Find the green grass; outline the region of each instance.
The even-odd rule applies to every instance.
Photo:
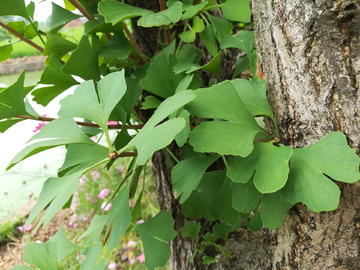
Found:
[[[17,58],[26,56],[30,57],[33,56],[42,55],[42,53],[34,48],[30,45],[23,41],[20,41],[13,44],[13,50],[10,56],[10,58]],[[62,30],[61,32],[69,36],[67,39],[75,43],[79,42],[83,34],[83,27],[80,27],[76,28],[71,28]],[[32,41],[42,47],[44,47],[44,46],[39,37],[34,37]],[[0,41],[0,46],[4,45],[8,43],[7,40],[2,40],[4,41]],[[9,42],[13,42],[17,40],[18,40],[16,37]],[[46,43],[46,39],[44,36],[43,38]]]

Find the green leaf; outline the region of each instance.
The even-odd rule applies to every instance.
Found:
[[[152,109],[156,109],[161,103],[162,102],[155,97],[153,96],[147,96],[146,95],[145,100],[142,104],[142,105],[141,109],[143,110]]]
[[[102,47],[100,53],[99,51],[99,56],[107,58],[109,62],[110,61],[115,60],[113,59],[123,60],[127,59],[129,57],[130,53],[137,53],[137,51],[135,48],[128,39],[121,35],[115,34],[111,39],[109,43],[103,47]]]
[[[284,187],[286,183],[289,171],[289,160],[292,153],[292,148],[289,146],[275,146],[272,141],[266,143],[254,142],[254,149],[250,155],[244,158],[231,156],[228,161],[228,177],[232,179],[234,182],[241,183],[246,183],[252,176],[254,171],[256,171],[253,177],[254,184],[261,193],[272,193]]]
[[[177,58],[170,54],[168,61],[165,53],[155,58],[151,64],[150,68],[146,71],[146,77],[140,81],[140,86],[144,89],[160,97],[165,98],[173,95],[178,85],[184,76],[183,74],[175,75],[172,69],[178,62]],[[161,76],[158,75],[161,74]]]
[[[203,262],[205,265],[209,265],[216,262],[217,260],[217,258],[215,258],[208,256],[204,256],[203,258]]]
[[[190,119],[189,121],[190,114],[188,111],[184,110],[179,114],[178,118],[182,118],[184,119],[186,124],[185,128],[181,131],[175,136],[175,140],[178,146],[181,147],[187,142],[189,133],[190,133]]]
[[[127,122],[129,121],[130,117],[135,105],[139,102],[141,93],[143,89],[140,86],[138,80],[129,77],[125,77],[126,81],[127,89],[131,89],[131,91],[126,91],[124,95],[118,104],[124,109],[127,114]]]
[[[55,28],[59,28],[59,29],[69,22],[82,16],[80,16],[73,13],[68,10],[64,9],[53,2],[52,3],[52,10],[50,24],[50,30],[52,30]]]
[[[13,48],[12,44],[5,44],[7,45],[0,46],[0,62],[7,60],[10,56],[13,50]]]
[[[108,241],[108,249],[109,251],[113,249],[118,247],[121,235],[122,237],[125,232],[130,225],[131,221],[131,214],[129,206],[129,184],[127,184],[119,193],[114,202],[110,212],[110,215],[106,235],[112,225],[112,229]]]
[[[214,152],[223,155],[233,155],[246,156],[250,154],[253,148],[253,140],[255,135],[259,132],[264,133],[247,109],[241,100],[233,84],[226,80],[225,82],[217,84],[212,87],[196,90],[196,99],[190,103],[185,107],[191,114],[205,118],[213,118],[229,120],[229,122],[220,121],[204,122],[194,129],[190,134],[190,143],[197,152]]]
[[[27,24],[29,25],[26,25],[24,29],[25,31],[24,33],[24,37],[28,39],[32,39],[38,35],[37,32],[31,24]],[[38,24],[39,23],[35,22],[33,23],[36,29],[38,29]]]
[[[101,242],[97,242],[90,250],[90,252],[86,255],[86,259],[84,261],[81,265],[81,269],[83,270],[94,269],[99,257],[101,254],[102,248],[103,246]]]
[[[35,3],[31,1],[26,7],[27,9],[27,11],[30,17],[33,18],[35,10]]]
[[[325,175],[330,177],[335,180],[348,183],[355,183],[359,178],[359,158],[355,153],[347,144],[345,135],[339,132],[329,134],[321,140],[310,146],[298,149],[294,149],[290,161],[290,169],[289,178],[281,194],[285,200],[293,204],[300,202],[306,204],[309,209],[315,212],[336,210],[339,201],[340,191],[337,185]]]
[[[262,221],[265,227],[272,229],[276,229],[281,227],[285,218],[287,212],[293,205],[288,202],[283,200],[281,195],[281,191],[276,191],[278,192],[268,194],[264,194],[262,199],[261,206],[261,210],[260,212]]]
[[[42,216],[36,227],[35,231],[44,223],[43,227],[47,225],[55,215],[69,199],[72,196],[79,184],[79,180],[80,176],[85,172],[81,171],[61,178],[56,178],[54,177],[50,178],[45,182],[37,203],[32,210],[25,224],[29,226],[33,221],[42,211],[48,204],[50,204],[46,211]]]
[[[64,175],[64,173],[68,173],[68,170],[71,169],[70,172],[73,173],[75,172],[91,166],[107,158],[107,154],[109,153],[109,149],[100,145],[78,144],[70,144],[67,149],[65,160],[62,166],[58,171],[60,176]]]
[[[210,232],[208,232],[202,237],[207,241],[203,241],[202,244],[206,246],[208,246],[212,244],[216,244],[215,243],[213,236]]]
[[[239,58],[236,62],[235,70],[234,73],[232,77],[233,79],[242,72],[249,68],[250,67],[249,58],[246,54],[246,56],[242,58]]]
[[[44,50],[44,55],[50,55],[53,53],[58,59],[62,58],[65,54],[77,48],[77,45],[58,35],[53,35],[55,34],[48,33],[47,37],[48,37]]]
[[[234,21],[245,22],[251,22],[251,13],[249,0],[231,0],[221,5],[221,7],[223,11],[225,19]]]
[[[187,45],[182,46],[179,52],[177,53],[176,57],[179,61],[179,63],[193,63],[197,64],[200,60],[202,56],[202,52],[200,50],[193,46],[189,44],[185,44]]]
[[[225,179],[222,186],[221,187],[218,191],[210,205],[210,211],[212,215],[223,222],[228,224],[232,226],[232,227],[236,225],[238,221],[239,217],[237,212],[233,207],[232,203],[233,191],[231,187],[231,180],[227,177],[225,175]]]
[[[221,42],[221,49],[230,48],[237,48],[245,52],[248,56],[249,58],[251,55],[251,51],[253,47],[254,39],[254,32],[252,31],[242,31],[235,36],[229,35],[223,38]]]
[[[227,240],[228,235],[231,230],[232,227],[228,225],[225,223],[221,222],[214,225],[213,230],[213,231],[212,235],[217,238],[219,238],[225,241]]]
[[[192,30],[197,33],[198,33],[202,32],[205,28],[203,20],[198,17],[199,16],[195,16],[193,19],[193,26]]]
[[[48,105],[50,101],[51,101],[60,94],[74,85],[79,84],[72,76],[61,71],[61,69],[63,66],[57,58],[51,55],[46,61],[46,66],[42,74],[40,79],[39,84],[54,85],[49,87],[50,86],[35,89],[31,94],[34,96],[34,101],[44,106]]]
[[[215,56],[217,54],[218,50],[218,44],[217,44],[214,31],[215,31],[213,27],[211,25],[207,25],[206,29],[200,33],[200,37],[203,43],[211,55]]]
[[[96,243],[96,245],[93,247],[88,248],[84,248],[81,252],[82,255],[86,255],[88,257],[92,257],[88,255],[92,252],[97,253],[95,252],[98,248],[98,243],[100,240],[101,235],[104,227],[109,217],[109,215],[95,215],[92,220],[89,227],[88,228],[77,240],[78,241],[86,237],[88,238],[84,241],[83,246],[94,244]]]
[[[219,190],[223,184],[225,176],[225,171],[215,171],[213,172],[206,172],[202,178],[196,190],[192,192],[190,196],[182,205],[182,210],[185,216],[190,218],[195,219],[205,218],[210,221],[215,221],[216,217],[212,214],[210,210],[210,206]]]
[[[208,167],[220,157],[218,155],[214,155],[210,156],[203,157],[184,160],[180,161],[172,170],[171,175],[173,186],[173,191],[176,190],[178,195],[181,196],[180,201],[181,204],[185,202],[189,197],[192,192],[196,189],[200,181]]]
[[[112,111],[125,93],[126,89],[126,85],[124,77],[124,70],[112,73],[103,78],[97,85],[97,92],[93,81],[87,81],[80,84],[74,92],[74,94],[66,97],[60,101],[61,108],[58,113],[59,116],[64,117],[81,117],[93,121],[99,125],[106,133],[108,129],[108,120]]]
[[[232,204],[235,209],[240,212],[245,213],[249,213],[254,210],[259,206],[262,195],[256,188],[253,183],[252,179],[245,184],[242,184],[232,183],[233,195],[232,200]]]
[[[181,235],[184,237],[189,237],[193,239],[197,240],[197,238],[201,228],[201,224],[195,221],[189,221],[185,223],[181,230]]]
[[[25,69],[20,75],[16,82],[14,84],[0,92],[0,119],[22,115],[31,115],[26,110],[24,100],[24,89]]]
[[[174,224],[174,221],[170,212],[166,211],[160,211],[156,216],[149,220],[143,223],[136,226],[143,244],[144,251],[145,257],[145,264],[148,269],[152,270],[157,267],[161,267],[165,265],[169,258],[171,253],[169,245],[165,242],[171,242],[176,236],[176,232],[173,228]]]
[[[19,265],[21,266],[12,267],[11,270],[32,270],[35,269],[31,267],[26,265]]]
[[[194,41],[196,37],[196,33],[192,30],[189,30],[184,32],[180,34],[179,33],[179,37],[183,42],[188,43],[194,42]]]
[[[53,242],[48,242],[43,244],[37,243],[31,243],[26,245],[23,254],[23,258],[26,263],[36,266],[37,268],[41,270],[45,269],[52,270],[56,270],[58,269],[57,262],[57,244]]]
[[[31,156],[40,152],[57,146],[74,143],[82,143],[96,145],[87,135],[83,133],[79,127],[76,124],[73,119],[59,118],[45,125],[38,133],[33,136],[30,140],[45,139],[49,139],[31,144],[22,150],[11,160],[9,166],[8,164],[7,170],[16,164],[25,159]]]
[[[62,71],[69,74],[76,75],[84,79],[99,81],[100,79],[100,72],[98,62],[98,57],[96,51],[91,47],[88,36],[83,36],[76,50],[72,53],[70,57],[63,67]]]
[[[58,231],[49,241],[50,242],[56,243],[57,251],[57,263],[59,263],[62,261],[71,254],[81,249],[84,248],[73,243],[69,240],[65,234],[64,230],[61,226]]]
[[[137,161],[139,165],[143,165],[154,152],[163,148],[171,143],[177,133],[179,133],[185,126],[185,120],[180,118],[172,119],[160,125],[157,125],[173,112],[177,110],[195,98],[195,96],[192,91],[182,91],[163,101],[153,115],[141,130],[129,144],[121,150],[121,152],[131,148],[136,147],[138,151],[138,156]]]
[[[246,224],[247,229],[252,232],[255,232],[260,230],[263,226],[263,224],[261,218],[260,212],[256,210],[254,215],[250,221]]]
[[[10,119],[12,120],[8,120],[0,121],[0,133],[3,133],[8,129],[17,123],[22,121],[26,119]]]
[[[219,53],[215,55],[213,59],[205,65],[201,67],[201,69],[209,72],[216,76],[220,81],[219,74],[221,66],[221,52],[219,52]]]
[[[100,15],[96,17],[96,20],[91,21],[87,21],[84,25],[84,32],[87,34],[96,33],[100,32],[103,33],[110,32],[108,33],[113,33],[124,36],[123,28],[123,24],[120,22],[113,25],[112,23],[106,23],[104,17]]]
[[[230,35],[233,28],[233,26],[229,21],[216,17],[209,15],[207,15],[210,22],[214,29],[216,39],[221,43],[222,43],[222,39],[226,36]]]
[[[183,21],[187,19],[189,19],[193,17],[208,4],[208,1],[205,1],[201,3],[196,5],[192,5],[187,8],[186,9],[185,13],[181,16],[181,20]]]
[[[4,16],[11,15],[9,16],[17,15],[22,17],[30,21],[30,18],[28,14],[27,8],[26,8],[24,0],[14,0],[12,1],[1,1],[0,4],[0,16]]]
[[[102,258],[99,263],[98,263],[94,269],[95,270],[104,270],[106,265],[106,258]]]
[[[115,24],[116,23],[120,21],[122,21],[135,17],[143,16],[147,14],[151,14],[152,12],[148,10],[143,9],[128,5],[121,2],[115,1],[104,1],[99,3],[99,7],[98,10],[100,14],[104,16],[106,22]]]
[[[152,12],[144,15],[138,20],[138,25],[144,27],[155,27],[165,25],[169,25],[169,24],[178,22],[180,20],[182,13],[182,2],[178,2],[174,4],[169,8],[163,11],[161,11],[157,13]]]

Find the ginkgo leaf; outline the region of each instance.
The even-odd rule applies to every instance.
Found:
[[[22,17],[30,21],[31,21],[26,7],[25,4],[24,0],[15,0],[11,1],[1,1],[0,6],[0,16],[15,15],[21,16]]]
[[[226,1],[226,3],[222,4],[221,7],[223,11],[224,15],[224,17],[228,20],[243,22],[251,22],[251,13],[249,0],[232,0],[230,1]]]
[[[21,161],[33,155],[45,150],[59,146],[73,143],[88,144],[99,146],[99,145],[92,141],[77,125],[73,119],[67,118],[59,118],[47,124],[36,134],[29,141],[40,139],[48,139],[38,142],[36,142],[26,147],[17,154],[10,162],[7,168],[7,170],[9,169]]]
[[[237,183],[232,183],[233,195],[232,200],[232,204],[235,209],[240,212],[245,213],[249,213],[254,210],[259,206],[262,195],[256,188],[253,183],[252,179],[250,179],[247,183],[243,184]]]
[[[173,186],[173,191],[176,190],[178,195],[181,196],[180,201],[181,204],[185,202],[189,197],[192,192],[196,189],[205,172],[209,166],[219,158],[218,154],[211,156],[207,156],[203,157],[184,160],[180,161],[172,170],[171,175]]]
[[[152,12],[144,15],[138,20],[138,25],[144,27],[153,27],[165,25],[169,25],[169,24],[178,22],[180,20],[182,13],[182,4],[181,2],[177,2],[167,9],[159,12],[157,13]]]
[[[53,2],[51,2],[52,6],[52,10],[50,22],[50,30],[56,29],[55,30],[59,29],[69,22],[80,17],[82,16],[80,16],[75,14],[68,10],[61,7]]]
[[[120,152],[136,147],[138,151],[137,163],[142,166],[154,152],[163,148],[171,143],[177,133],[179,133],[185,126],[185,120],[182,118],[171,119],[160,125],[157,125],[172,113],[185,105],[195,98],[195,94],[191,90],[186,91],[182,91],[170,97],[163,101],[146,124],[130,143],[120,150]]]
[[[223,184],[225,176],[225,171],[215,171],[213,172],[207,172],[205,173],[196,189],[192,192],[190,196],[182,205],[182,210],[185,216],[190,218],[195,219],[205,218],[210,221],[215,221],[216,217],[210,211],[210,206],[219,190]]]
[[[286,183],[289,171],[289,160],[292,152],[292,148],[288,146],[275,146],[272,141],[267,143],[254,142],[254,149],[250,155],[244,158],[240,157],[231,156],[228,161],[228,169],[227,174],[234,182],[241,183],[245,183],[253,176],[254,184],[261,193],[272,193],[282,188]],[[255,170],[254,177],[253,174]]]
[[[194,115],[205,118],[212,118],[228,120],[229,121],[217,121],[205,122],[201,124],[192,131],[189,136],[191,144],[197,152],[213,152],[225,155],[229,155],[246,156],[250,154],[253,148],[253,139],[258,132],[266,134],[258,125],[240,98],[233,84],[227,80],[225,82],[217,84],[210,88],[201,89],[194,91],[197,96],[195,100],[188,104],[185,108]]]
[[[189,221],[185,223],[181,230],[181,235],[184,237],[188,237],[197,240],[197,238],[201,228],[201,224],[195,221]]]
[[[147,14],[151,14],[152,12],[148,10],[139,8],[116,1],[103,1],[99,3],[99,7],[98,9],[100,14],[104,16],[106,22],[115,24],[116,23],[120,21],[122,21],[135,17],[143,16]]]
[[[293,204],[300,202],[306,204],[309,209],[315,212],[336,210],[339,202],[340,191],[338,187],[328,176],[335,180],[348,183],[355,183],[359,178],[359,158],[355,153],[347,144],[345,135],[339,132],[329,134],[321,140],[314,144],[304,148],[294,149],[290,161],[290,169],[289,178],[281,194],[285,200]]]
[[[85,172],[81,171],[70,175],[59,178],[52,177],[47,180],[46,181],[41,192],[38,200],[36,204],[32,210],[25,224],[26,227],[30,225],[33,221],[41,212],[47,205],[49,205],[47,209],[40,219],[35,230],[36,231],[41,225],[46,226],[60,209],[61,209],[73,194],[76,190],[79,184],[79,180],[80,176]]]
[[[107,231],[108,234],[110,227],[112,227],[111,232],[109,236],[108,243],[108,249],[111,250],[119,245],[120,238],[125,232],[130,225],[131,221],[131,214],[129,206],[129,184],[127,184],[119,193],[114,201],[110,213]]]
[[[82,83],[75,89],[74,94],[66,97],[60,101],[61,108],[58,113],[59,116],[64,117],[81,117],[93,121],[99,125],[102,129],[107,131],[108,127],[108,120],[112,111],[125,93],[126,89],[126,83],[124,77],[124,69],[123,71],[111,73],[102,79],[97,85],[97,92],[93,81],[87,81]]]
[[[75,252],[82,249],[83,247],[75,244],[70,241],[65,234],[64,230],[61,226],[58,231],[49,241],[50,242],[56,243],[57,251],[57,263],[59,263],[65,259],[66,257]]]
[[[170,256],[171,252],[169,245],[166,243],[173,240],[176,235],[176,231],[173,229],[174,225],[174,221],[172,217],[171,212],[165,211],[160,211],[158,214],[149,220],[141,224],[135,226],[140,236],[143,245],[145,257],[145,264],[148,269],[152,270],[158,267],[164,266],[168,260]]]
[[[30,243],[26,245],[24,250],[23,255],[24,262],[29,263],[27,264],[33,265],[38,269],[58,270],[57,255],[57,244],[49,241],[49,242],[43,244],[41,243]]]
[[[32,115],[27,112],[24,101],[24,89],[25,69],[20,75],[17,80],[14,84],[5,89],[0,91],[0,119],[22,115]]]
[[[201,3],[196,5],[192,5],[186,8],[184,13],[181,17],[181,20],[185,20],[193,17],[208,4],[208,1],[205,1]]]

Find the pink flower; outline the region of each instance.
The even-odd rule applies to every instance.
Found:
[[[108,121],[108,125],[117,125],[118,124],[117,121]]]
[[[73,226],[72,222],[70,222],[66,225],[69,227],[73,227]]]
[[[127,262],[131,265],[135,263],[135,259],[133,258],[131,259]]]
[[[71,222],[76,222],[77,220],[77,215],[74,213],[71,217]]]
[[[105,211],[109,211],[111,209],[112,205],[111,203],[107,204],[106,202],[103,202],[101,206],[101,209]]]
[[[127,247],[129,250],[133,250],[135,247],[137,243],[134,241],[130,241],[127,243]]]
[[[44,123],[43,121],[39,123],[38,126],[37,125],[33,131],[35,133],[39,131],[44,125],[45,127],[45,121]]]
[[[117,264],[113,262],[109,264],[107,268],[110,269],[116,269],[117,265]]]
[[[121,173],[124,172],[124,167],[122,166],[117,166],[116,168],[120,174]]]
[[[98,194],[98,198],[103,199],[109,194],[109,190],[107,189],[102,189],[102,191]]]
[[[137,258],[137,259],[140,263],[144,263],[145,261],[145,257],[144,253],[141,253]]]
[[[100,173],[96,170],[94,171],[91,172],[91,173],[93,180],[94,181],[98,181],[96,180],[100,178]]]
[[[83,217],[82,220],[84,222],[88,221],[88,217]]]
[[[141,224],[145,222],[143,220],[139,220],[135,222],[137,223],[135,224]]]
[[[17,229],[22,233],[26,233],[24,232],[32,230],[32,224],[31,224],[27,227],[25,229],[25,224],[21,225],[23,226],[18,226]]]

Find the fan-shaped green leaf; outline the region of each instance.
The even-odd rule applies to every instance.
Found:
[[[181,20],[185,20],[193,17],[208,4],[208,1],[205,1],[201,3],[196,5],[192,5],[186,8],[186,9],[185,13],[181,16]]]
[[[51,270],[55,270],[59,269],[57,265],[57,244],[53,242],[48,242],[43,244],[37,243],[31,243],[26,245],[24,250],[23,255],[24,262],[29,263],[27,264],[33,265],[37,268],[41,270],[46,269]]]
[[[298,149],[294,149],[290,161],[290,169],[289,178],[281,194],[285,200],[293,204],[300,202],[306,204],[309,209],[315,212],[326,211],[335,210],[339,202],[340,191],[337,185],[325,175],[326,175],[338,181],[349,183],[355,183],[359,178],[359,159],[354,150],[350,148],[347,144],[345,136],[340,132],[336,132],[329,134],[321,140],[310,146]]]
[[[48,37],[44,50],[44,55],[50,55],[53,53],[56,57],[60,59],[62,57],[67,53],[77,48],[77,45],[62,37],[61,36],[48,33],[47,37]]]
[[[30,21],[30,18],[28,14],[27,8],[26,8],[24,0],[13,0],[11,1],[1,1],[0,4],[0,16],[15,15],[21,16],[22,17]]]
[[[168,242],[174,239],[176,235],[176,231],[173,229],[174,221],[170,212],[166,211],[160,211],[156,216],[149,220],[143,223],[135,226],[138,231],[143,244],[144,251],[145,257],[145,264],[148,269],[152,270],[158,267],[164,266],[170,256],[171,251],[169,245],[165,242]]]
[[[80,17],[82,16],[80,16],[75,14],[68,10],[64,9],[53,2],[52,3],[52,10],[50,24],[50,29],[59,28],[63,27],[65,24],[71,21]]]
[[[12,44],[5,44],[7,45],[0,46],[0,62],[7,60],[10,56],[13,50],[13,48]]]
[[[169,25],[169,24],[178,22],[180,20],[182,13],[182,2],[178,2],[174,4],[169,8],[165,10],[155,13],[152,12],[144,15],[139,19],[138,24],[139,26],[148,27],[153,27],[165,25]]]
[[[246,183],[244,184],[232,183],[233,195],[232,200],[232,204],[235,209],[240,212],[245,213],[249,213],[254,210],[259,206],[262,195],[256,188],[253,183],[253,182],[252,178]]]
[[[218,52],[218,45],[216,41],[214,30],[214,29],[211,25],[207,25],[206,29],[200,33],[200,37],[205,46],[211,55],[215,56]]]
[[[209,156],[203,157],[184,160],[180,161],[172,170],[171,175],[172,175],[173,191],[176,190],[178,195],[181,196],[180,201],[181,204],[185,202],[189,197],[192,192],[196,189],[205,172],[209,166],[219,158],[218,154],[217,155]]]
[[[252,31],[242,31],[235,36],[229,35],[223,38],[221,42],[221,47],[222,49],[229,48],[237,48],[243,51],[250,57],[251,55],[251,51],[253,47],[254,37],[253,39],[254,32]]]
[[[222,39],[226,36],[230,35],[233,28],[233,26],[229,21],[207,14],[209,15],[207,15],[210,22],[213,27],[216,39],[221,43],[222,43]]]
[[[221,5],[224,15],[224,17],[228,20],[243,22],[251,22],[251,13],[249,0],[231,0]]]
[[[181,230],[181,235],[184,237],[188,237],[197,240],[197,238],[201,228],[201,224],[195,221],[189,221],[185,223]]]

